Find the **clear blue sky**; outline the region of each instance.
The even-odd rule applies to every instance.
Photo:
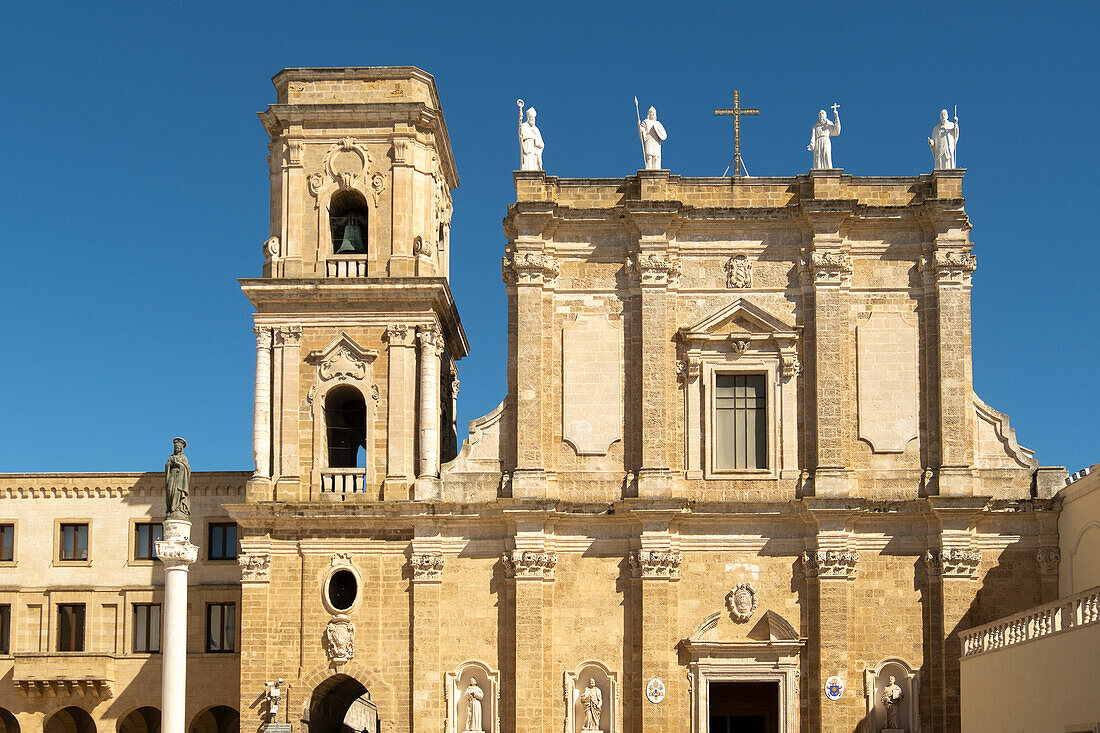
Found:
[[[844,128],[834,147],[834,162],[855,175],[914,175],[932,168],[925,140],[941,108],[957,105],[962,134],[958,149],[979,263],[973,294],[975,387],[985,402],[1008,414],[1022,444],[1035,450],[1042,464],[1078,468],[1100,460],[1095,195],[1099,162],[1096,40],[1100,3],[644,3],[350,3],[7,3],[0,28],[3,165],[0,175],[0,323],[0,471],[159,470],[180,433],[196,470],[251,469],[250,433],[254,348],[249,306],[235,279],[258,275],[267,225],[266,136],[255,115],[275,99],[270,76],[290,66],[417,65],[436,77],[462,184],[454,195],[452,285],[473,351],[461,364],[460,425],[491,410],[504,395],[505,301],[498,267],[504,243],[500,222],[514,196],[510,171],[518,164],[515,99],[520,96],[538,108],[548,173],[564,176],[623,176],[640,167],[632,99],[655,105],[669,133],[663,165],[683,175],[721,175],[731,155],[732,121],[711,116],[740,87],[743,105],[762,108],[761,117],[744,119],[744,159],[753,175],[795,175],[809,169],[806,140],[818,109],[839,101]]]

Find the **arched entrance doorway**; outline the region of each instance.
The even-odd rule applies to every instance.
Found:
[[[95,723],[87,712],[80,708],[73,706],[60,709],[50,717],[43,729],[44,733],[96,733]]]
[[[227,706],[215,706],[199,712],[192,720],[188,729],[188,733],[240,733],[240,716],[237,710]]]
[[[161,714],[159,709],[150,706],[146,706],[135,709],[118,721],[117,728],[118,733],[159,733],[161,724]]]
[[[336,675],[324,681],[315,689],[310,701],[308,727],[309,733],[378,733],[380,729],[376,708],[367,689],[355,679],[346,675]]]
[[[17,720],[13,714],[6,709],[0,707],[0,733],[20,733],[20,727]]]

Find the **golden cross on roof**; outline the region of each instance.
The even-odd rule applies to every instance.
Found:
[[[740,176],[744,168],[741,156],[740,147],[740,116],[745,115],[749,115],[754,116],[759,115],[759,109],[751,108],[740,108],[740,95],[739,90],[733,90],[733,107],[730,109],[715,109],[714,114],[718,116],[734,116],[734,140],[735,144],[734,159],[734,176]]]

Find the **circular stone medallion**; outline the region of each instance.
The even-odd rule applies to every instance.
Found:
[[[824,691],[827,698],[832,701],[837,701],[843,696],[845,689],[845,685],[839,677],[834,675],[827,679],[824,687]]]
[[[654,704],[659,704],[665,697],[666,692],[665,685],[660,678],[653,678],[648,683],[646,689],[646,696],[649,701]]]

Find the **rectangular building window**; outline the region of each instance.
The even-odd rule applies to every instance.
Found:
[[[14,560],[14,544],[15,526],[11,523],[0,524],[0,562],[10,562]]]
[[[133,604],[133,653],[160,653],[161,604]]]
[[[11,607],[8,603],[0,606],[0,654],[7,654],[11,653],[10,640],[11,612]]]
[[[88,523],[65,523],[60,525],[60,548],[59,559],[63,561],[83,561],[88,559]]]
[[[208,560],[229,560],[237,558],[237,524],[231,523],[209,523]]]
[[[206,647],[206,652],[232,652],[235,648],[235,603],[215,603],[207,604]]]
[[[716,374],[715,379],[715,417],[714,446],[715,466],[716,470],[767,469],[766,398],[766,379],[764,375],[728,374]]]
[[[77,652],[84,651],[85,643],[85,604],[58,604],[58,626],[57,647],[58,651],[67,652]]]
[[[163,539],[163,525],[159,523],[140,523],[135,525],[134,560],[151,560],[156,558],[155,543]]]

